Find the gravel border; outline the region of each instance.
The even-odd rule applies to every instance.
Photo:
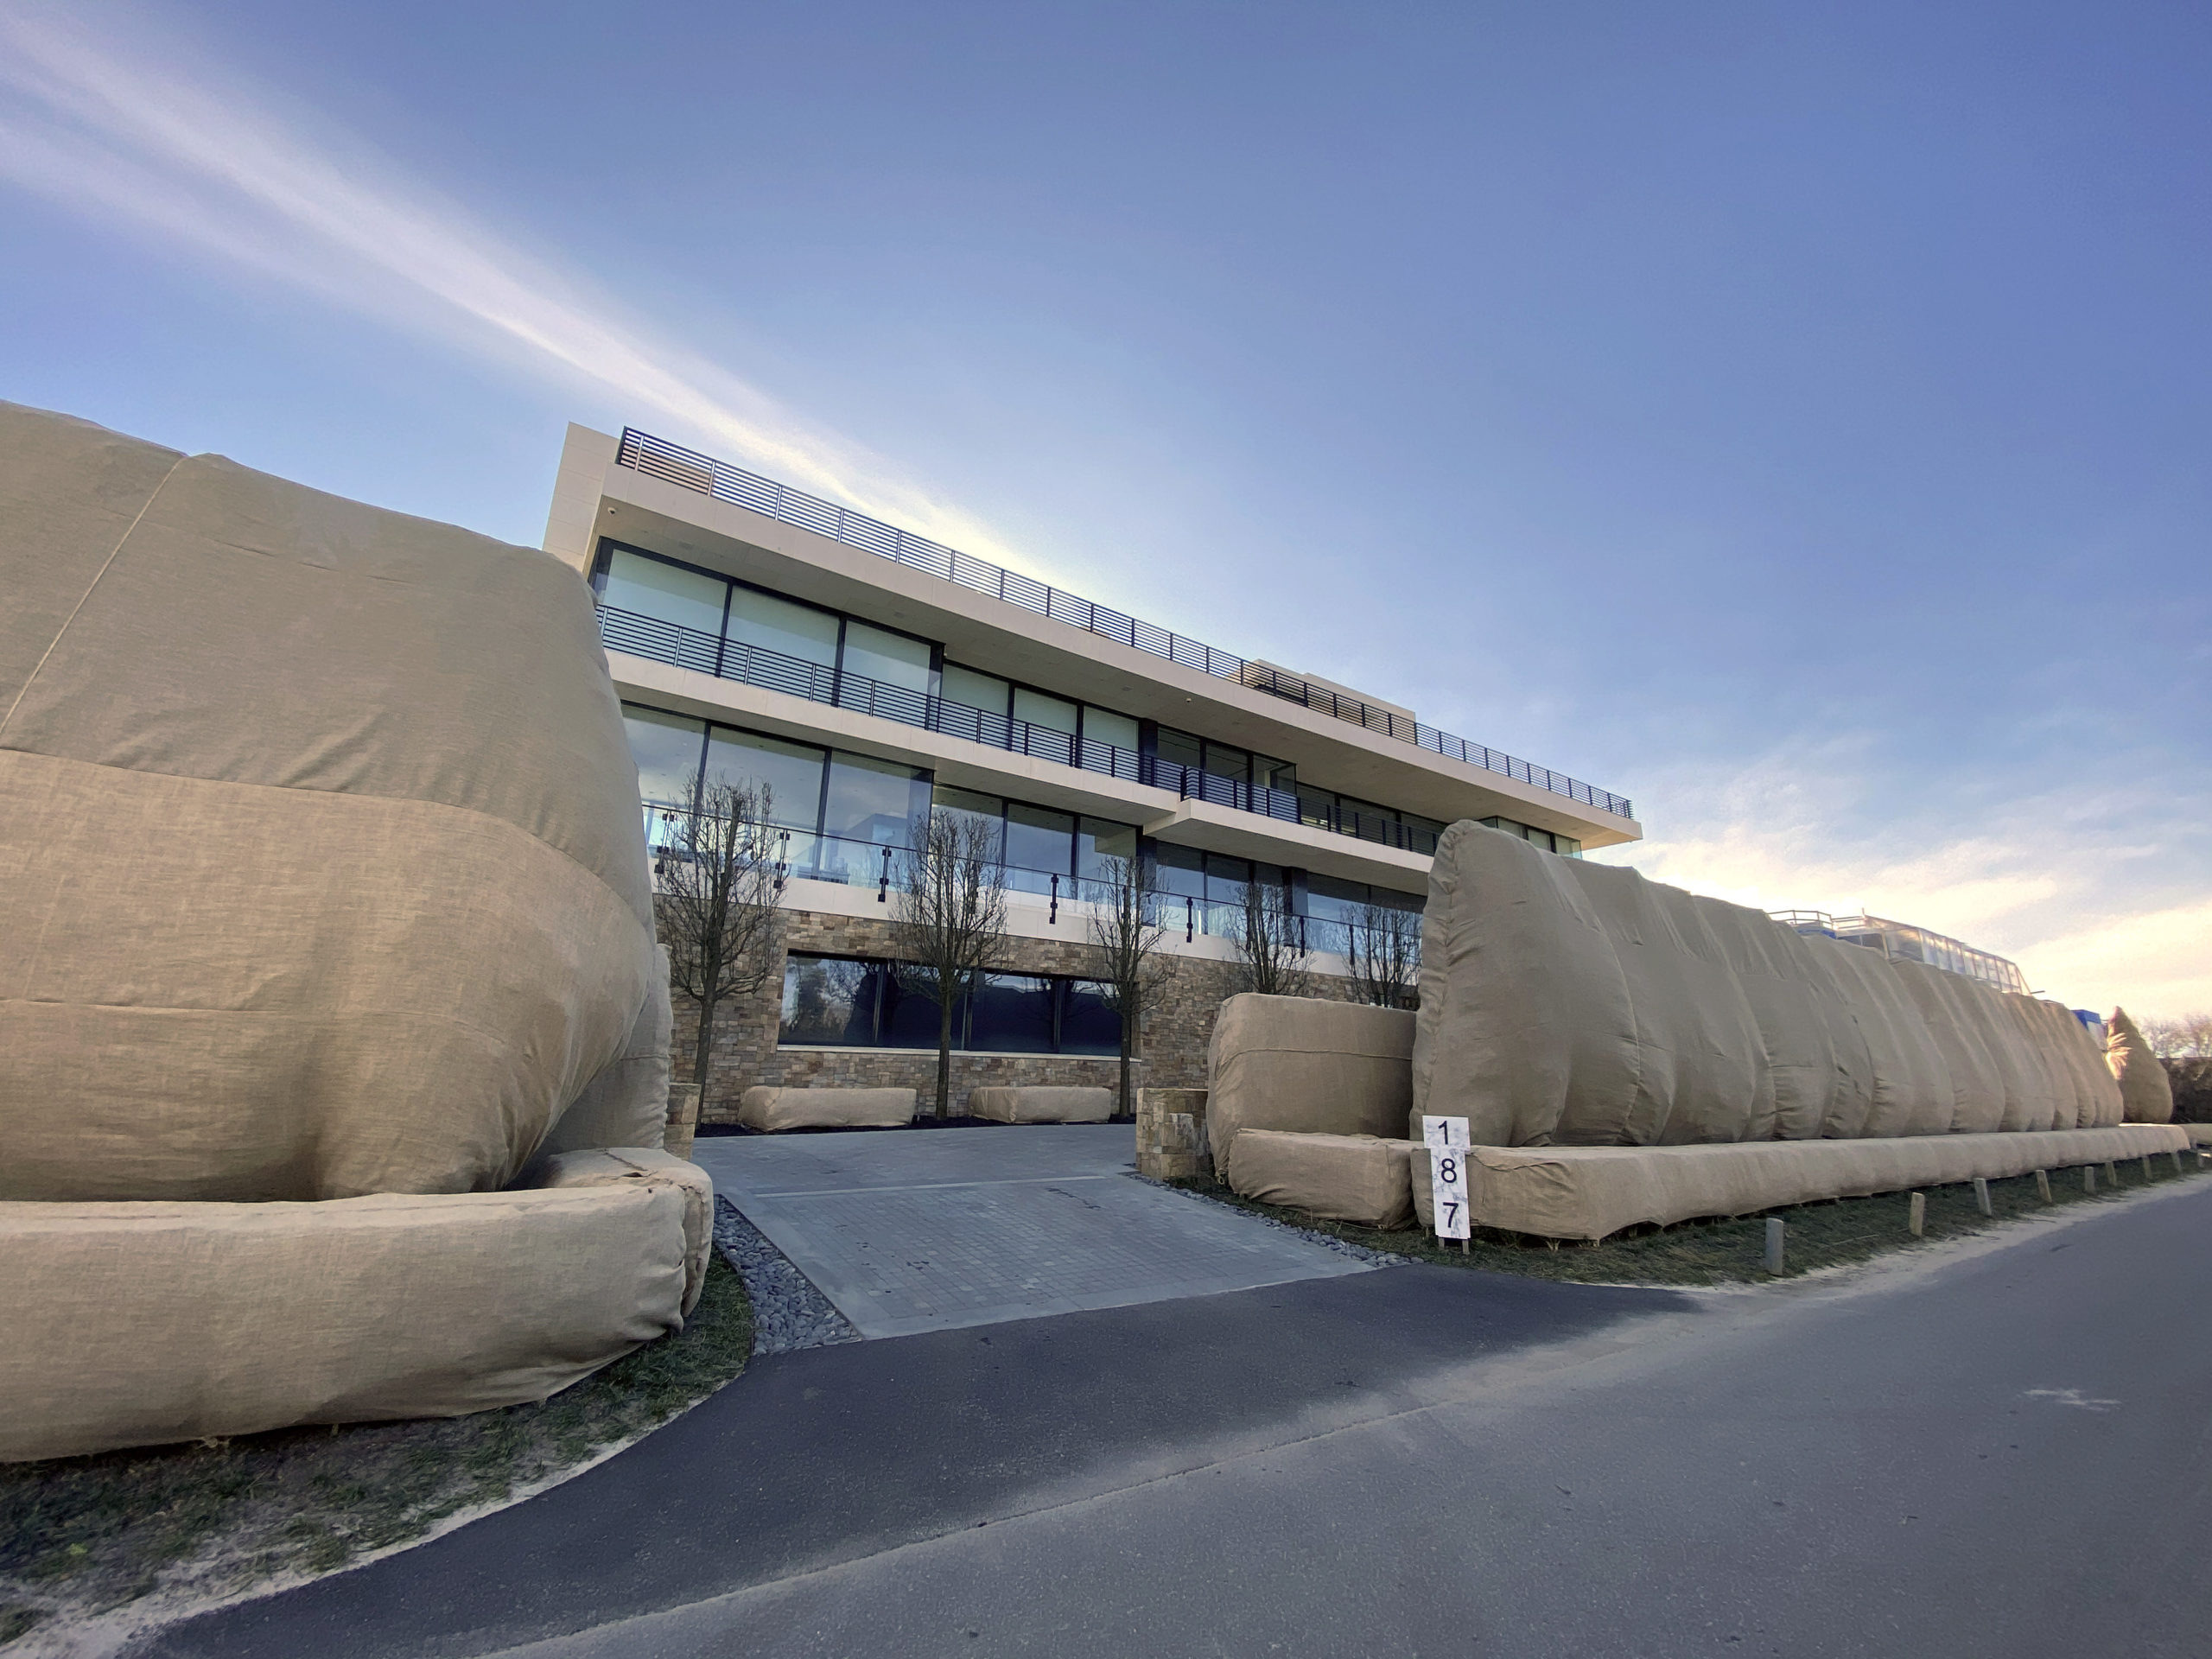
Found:
[[[1271,1217],[1262,1216],[1235,1205],[1225,1203],[1206,1193],[1135,1173],[1131,1178],[1196,1201],[1213,1205],[1269,1227],[1289,1232],[1331,1251],[1376,1266],[1408,1265],[1415,1259],[1400,1254],[1376,1249]]]
[[[729,1198],[716,1196],[714,1235],[716,1248],[741,1276],[753,1308],[754,1357],[861,1340],[861,1334],[800,1270],[743,1216]]]

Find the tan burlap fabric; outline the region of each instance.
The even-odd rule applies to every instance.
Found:
[[[1412,1071],[1411,1130],[1423,1115],[1467,1116],[1477,1145],[1599,1146],[1927,1136],[2109,1125],[2120,1122],[2120,1098],[2087,1032],[2066,1009],[1827,938],[1802,936],[1758,912],[1649,881],[1633,870],[1544,855],[1519,839],[1464,822],[1446,833],[1432,872]]]
[[[972,1116],[1007,1123],[1098,1122],[1110,1119],[1116,1102],[1116,1091],[1101,1086],[987,1085],[970,1090],[966,1108]]]
[[[686,1280],[685,1191],[675,1183],[637,1182],[543,1192],[369,1198],[314,1203],[0,1203],[0,1460],[29,1459],[310,1423],[459,1414],[547,1396],[640,1344],[678,1327]]]
[[[546,555],[321,494],[207,456],[188,458],[63,417],[0,404],[0,1458],[38,1457],[312,1421],[454,1413],[541,1397],[680,1322],[703,1276],[712,1199],[704,1175],[660,1152],[667,1084],[666,971],[655,949],[635,775],[584,588]],[[499,1192],[537,1154],[541,1191]]]
[[[911,1088],[825,1088],[755,1086],[746,1090],[740,1102],[739,1123],[761,1133],[804,1128],[897,1127],[912,1122],[917,1110],[917,1091]]]
[[[571,1102],[626,1050],[657,980],[636,779],[584,588],[546,555],[315,493],[210,456],[187,458],[63,417],[3,405],[0,410],[0,937],[18,944],[0,963],[0,1198],[288,1200],[496,1189],[512,1179]],[[658,1101],[633,1100],[607,1115],[645,1122]]]
[[[1832,1198],[1864,1196],[2171,1152],[2189,1143],[2181,1126],[2126,1125],[2077,1130],[1753,1142],[1678,1147],[1471,1147],[1467,1161],[1471,1213],[1478,1226],[1560,1239],[1600,1239],[1629,1225],[1743,1214]],[[1433,1226],[1429,1189],[1418,1179],[1412,1185],[1421,1225]]]
[[[2115,1008],[2107,1024],[2106,1062],[2120,1089],[2126,1122],[2166,1124],[2173,1119],[2174,1102],[2171,1077],[2133,1020],[2124,1009]]]
[[[1240,994],[1221,1003],[1209,1046],[1208,1128],[1217,1169],[1226,1169],[1237,1135],[1247,1127],[1325,1134],[1402,1137],[1410,1099],[1409,1071],[1415,1016],[1405,1011],[1326,1000]]]
[[[1302,1211],[1319,1217],[1389,1230],[1410,1226],[1414,1215],[1411,1187],[1414,1155],[1419,1154],[1421,1181],[1428,1181],[1426,1148],[1365,1135],[1307,1134],[1262,1129],[1248,1125],[1238,1134],[1226,1166],[1226,1179],[1234,1192],[1256,1201]]]

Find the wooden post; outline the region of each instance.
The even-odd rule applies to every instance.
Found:
[[[2115,1160],[2107,1160],[2103,1167],[2107,1182],[2116,1189],[2120,1184]]]
[[[1784,1270],[1785,1224],[1780,1217],[1769,1217],[1766,1222],[1764,1267],[1768,1274],[1780,1275]]]
[[[2140,1161],[2144,1181],[2147,1185],[2152,1179],[2151,1156],[2147,1153],[2141,1155]]]
[[[1926,1205],[1926,1194],[1923,1192],[1915,1191],[1910,1194],[1909,1215],[1909,1230],[1912,1236],[1918,1237],[1924,1236]]]
[[[2170,1154],[2176,1176],[2179,1177],[2184,1173],[2179,1150],[2175,1150]]]
[[[2094,1195],[2096,1191],[2096,1172],[2094,1165],[2084,1165],[2082,1168],[2082,1184],[2085,1195]]]
[[[1976,1176],[1972,1182],[1978,1209],[1984,1217],[1993,1217],[1993,1208],[1986,1179]]]
[[[2047,1205],[2055,1203],[2050,1183],[2048,1170],[2039,1169],[2034,1172],[2039,1197],[2042,1202]]]

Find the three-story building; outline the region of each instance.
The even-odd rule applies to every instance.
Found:
[[[1451,821],[1476,817],[1567,856],[1641,836],[1625,798],[1423,725],[1410,712],[1314,677],[1230,654],[633,430],[619,437],[569,428],[544,544],[589,581],[632,744],[651,834],[695,802],[703,777],[766,782],[788,881],[783,976],[760,999],[720,1013],[705,1121],[729,1119],[741,1089],[754,1084],[931,1084],[938,1018],[899,991],[887,926],[898,861],[918,814],[958,810],[993,822],[1009,886],[1007,953],[959,1012],[957,1091],[985,1083],[1111,1083],[1119,1036],[1085,944],[1085,885],[1113,855],[1153,861],[1178,973],[1142,1036],[1143,1083],[1199,1086],[1214,1009],[1236,984],[1236,934],[1253,883],[1277,889],[1325,994],[1345,995],[1347,931],[1370,905],[1419,912],[1438,836]]]

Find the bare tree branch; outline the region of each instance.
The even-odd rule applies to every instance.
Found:
[[[995,821],[951,810],[933,810],[913,820],[909,853],[894,874],[893,930],[901,987],[936,1001],[940,1014],[935,1116],[949,1114],[952,1021],[962,998],[973,993],[978,976],[1001,963],[1006,952],[1006,874],[1000,841],[1001,827]]]
[[[1417,986],[1420,963],[1421,918],[1417,912],[1370,902],[1356,906],[1349,925],[1348,960],[1357,1000],[1378,1006],[1403,1008],[1410,1003]]]
[[[1310,956],[1303,942],[1299,917],[1292,912],[1287,893],[1280,883],[1254,880],[1247,882],[1238,927],[1231,940],[1236,954],[1240,989],[1265,995],[1294,996],[1311,995]]]
[[[1085,923],[1090,943],[1100,954],[1109,1001],[1120,1016],[1119,1115],[1132,1116],[1131,1067],[1144,1014],[1154,1005],[1173,974],[1174,963],[1159,953],[1166,931],[1160,921],[1155,867],[1143,858],[1109,856],[1102,860],[1103,875],[1085,884],[1084,896],[1094,906]]]
[[[786,872],[776,857],[781,841],[770,823],[773,795],[768,785],[716,779],[705,785],[697,811],[662,813],[667,835],[655,867],[658,930],[670,953],[671,987],[698,1004],[693,1069],[704,1103],[707,1097],[716,1009],[723,1000],[757,994],[775,971]]]

